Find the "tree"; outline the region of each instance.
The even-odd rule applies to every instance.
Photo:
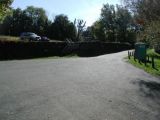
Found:
[[[116,25],[116,15],[115,17],[116,13],[114,5],[104,4],[101,10],[101,18],[100,18],[103,23],[105,32],[107,39],[106,37],[107,41],[110,41],[115,42],[115,31],[116,27],[115,29]]]
[[[45,34],[44,33],[44,29],[46,22],[48,19],[48,18],[44,9],[43,8],[39,8],[31,6],[27,7],[24,11],[25,15],[27,15],[27,17],[32,21],[29,21],[33,23],[30,24],[32,28],[31,27],[30,31],[33,31],[41,35]]]
[[[82,41],[83,37],[82,39],[82,34],[84,30],[86,23],[86,22],[80,19],[76,20],[78,19],[75,19],[74,24],[76,26],[77,30],[77,34],[76,41]]]
[[[129,42],[127,38],[129,34],[127,33],[129,33],[128,28],[132,23],[132,17],[130,12],[124,7],[117,5],[116,8],[117,11],[116,12],[115,18],[116,24],[116,28],[115,26],[116,30],[116,38],[117,40],[115,41],[125,42]]]
[[[7,15],[0,26],[3,29],[0,29],[0,34],[7,35],[18,36],[23,32],[34,32],[42,36],[47,36],[54,39],[61,40],[70,39],[74,41],[76,40],[76,37],[77,33],[76,28],[73,22],[70,22],[67,16],[65,15],[57,15],[55,18],[54,22],[50,21],[48,18],[44,9],[31,6],[30,6],[25,9],[26,10],[21,10],[20,8],[14,9],[12,9],[12,14]]]
[[[13,10],[13,15],[12,13],[11,20],[9,22],[10,27],[9,31],[10,29],[9,34],[15,36],[19,36],[22,30],[23,31],[24,30],[23,26],[24,26],[23,22],[24,18],[22,17],[24,17],[23,12],[20,8],[16,8],[18,9]]]
[[[9,13],[10,6],[13,1],[14,0],[0,0],[0,22],[3,20],[7,13],[8,11]]]
[[[0,28],[1,26],[0,30],[0,34],[5,35],[10,35],[11,31],[12,21],[12,16],[8,15],[9,16],[6,16],[3,22],[3,24],[1,24],[1,25]]]
[[[132,17],[130,12],[125,7],[117,5],[115,9],[115,7],[114,5],[104,4],[101,10],[101,15],[100,19],[93,24],[92,29],[94,35],[96,39],[99,39],[100,41],[115,42],[128,42],[133,41],[131,36],[134,36],[131,34],[135,32],[128,31],[128,29],[132,24]]]
[[[56,16],[54,21],[51,26],[52,26],[51,28],[53,32],[52,38],[59,40],[63,40],[63,41],[67,39],[70,39],[74,41],[75,39],[76,33],[76,29],[73,23],[69,21],[67,16],[62,14],[60,15],[58,15]]]
[[[104,29],[105,29],[102,21],[100,20],[97,21],[92,25],[91,30],[92,28],[92,33],[95,39],[102,41],[106,41],[106,34]]]
[[[139,18],[143,19],[147,21],[158,20],[160,19],[160,11],[159,7],[160,5],[160,1],[158,0],[123,0],[125,4],[128,8],[134,12],[134,14],[138,15],[139,17]]]
[[[95,41],[95,38],[93,32],[93,28],[91,27],[87,27],[87,29],[83,31],[82,35],[84,40],[87,41]]]
[[[160,34],[160,26],[159,28],[160,22],[160,11],[159,7],[160,5],[160,1],[158,0],[124,0],[125,4],[129,9],[133,11],[133,12],[136,17],[135,21],[137,24],[142,26],[143,28],[141,32],[139,32],[137,40],[140,41],[146,42],[150,44],[150,47],[152,47],[160,50],[160,38],[159,40]]]
[[[45,35],[48,31],[49,26],[46,25],[49,25],[48,18],[44,9],[40,8],[32,7],[34,6],[30,6],[25,9],[26,10],[21,10],[20,8],[14,9],[12,9],[12,14],[8,15],[4,20],[2,24],[3,31],[1,31],[1,34],[11,35],[15,36],[19,36],[21,33],[22,32],[34,32],[40,35]]]

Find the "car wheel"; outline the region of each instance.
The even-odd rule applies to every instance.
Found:
[[[30,43],[32,40],[30,37],[29,39]]]

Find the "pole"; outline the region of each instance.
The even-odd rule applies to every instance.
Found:
[[[155,68],[154,57],[152,55],[152,68]]]

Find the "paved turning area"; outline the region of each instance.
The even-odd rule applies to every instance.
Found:
[[[160,79],[152,76],[137,68],[127,63],[123,58],[127,55],[127,51],[123,52],[96,57],[88,58],[73,58],[51,59],[20,60],[10,61],[1,61],[0,64],[0,120],[160,120]]]

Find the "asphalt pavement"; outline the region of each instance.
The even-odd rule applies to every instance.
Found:
[[[73,58],[51,59],[18,60],[8,61],[1,61],[0,64],[0,120],[160,120],[160,79],[152,76],[145,72],[127,63],[124,57],[127,56],[127,51],[123,52],[88,58]]]

